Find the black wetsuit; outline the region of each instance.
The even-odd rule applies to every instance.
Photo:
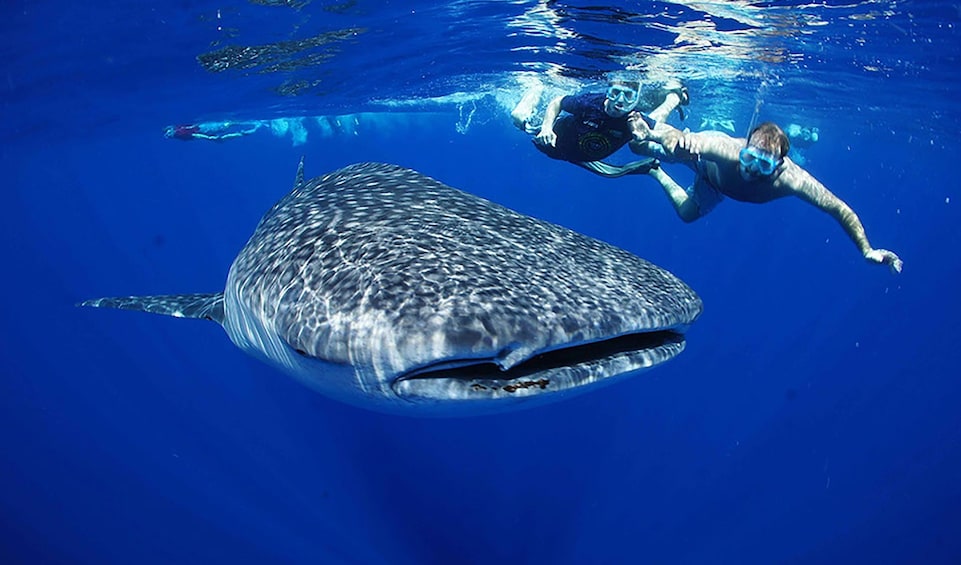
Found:
[[[602,94],[583,94],[563,97],[560,108],[569,114],[558,118],[552,126],[556,135],[556,143],[554,147],[535,144],[538,149],[552,158],[577,163],[599,161],[611,155],[628,143],[633,137],[628,121],[629,114],[622,117],[612,117],[604,111],[606,96]],[[656,122],[646,115],[640,115],[652,129]]]

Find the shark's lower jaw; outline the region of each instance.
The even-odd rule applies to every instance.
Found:
[[[659,365],[678,355],[685,347],[684,334],[671,330],[629,334],[605,340],[556,349],[536,354],[507,370],[503,370],[491,360],[469,360],[459,364],[448,362],[434,366],[423,367],[400,376],[392,384],[393,391],[401,398],[414,403],[456,402],[461,401],[523,400],[536,396],[555,396],[559,398],[568,395],[551,393],[566,393],[575,394],[594,385],[611,382],[617,377]]]

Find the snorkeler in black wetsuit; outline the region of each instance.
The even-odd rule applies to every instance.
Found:
[[[202,139],[202,140],[221,141],[228,139],[241,137],[256,132],[263,124],[259,122],[208,122],[210,123],[182,124],[174,126],[168,126],[164,128],[164,134],[166,138],[188,141]]]
[[[613,113],[621,115],[612,115],[606,110],[606,106],[616,106],[620,100],[608,105],[609,95],[599,94],[583,94],[574,96],[565,96],[560,99],[560,109],[568,113],[554,121],[551,129],[555,135],[555,141],[553,145],[543,142],[541,134],[535,138],[535,144],[538,149],[552,158],[578,163],[590,161],[599,161],[610,156],[633,139],[633,133],[628,122],[628,117],[634,110],[630,106],[628,110],[617,108]],[[623,92],[630,92],[630,102],[636,103],[637,92],[611,86],[620,98],[625,98]],[[656,124],[650,117],[638,113],[651,128]]]
[[[547,105],[541,125],[534,125],[530,122],[543,88],[538,82],[528,90],[511,113],[514,123],[519,129],[535,135],[534,145],[549,157],[574,163],[602,176],[619,177],[628,174],[642,174],[659,165],[650,151],[638,147],[628,122],[633,115],[641,118],[651,127],[663,120],[673,111],[690,102],[687,90],[679,81],[672,81],[649,94],[661,99],[648,116],[636,109],[641,100],[639,79],[631,75],[625,76],[620,73],[609,79],[607,94],[587,94],[556,97]],[[626,145],[630,144],[631,150],[648,158],[621,165],[613,165],[602,161]],[[655,105],[652,100],[644,100],[651,106]]]
[[[534,140],[535,146],[549,157],[574,163],[605,177],[617,177],[629,174],[644,174],[657,165],[657,161],[650,158],[618,166],[609,164],[602,161],[633,140],[633,133],[628,118],[637,115],[653,128],[656,121],[635,110],[640,98],[640,82],[613,78],[606,94],[588,94],[561,96],[552,100],[546,109],[542,125]],[[558,118],[562,110],[567,114]]]

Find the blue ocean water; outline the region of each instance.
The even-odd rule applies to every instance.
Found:
[[[26,2],[13,0],[3,6],[0,159],[4,178],[0,339],[0,557],[4,563],[950,563],[961,562],[961,442],[959,205],[956,149],[961,140],[961,4],[923,1],[697,2],[416,1]],[[675,272],[701,294],[706,311],[689,333],[687,351],[663,367],[564,402],[497,416],[427,419],[379,414],[331,401],[237,350],[215,324],[74,306],[96,296],[220,291],[230,264],[263,213],[290,188],[301,155],[311,177],[358,161],[385,161],[411,167],[453,186],[620,246]],[[741,136],[756,119],[819,128],[819,142],[799,150],[808,170],[858,211],[873,245],[897,251],[906,263],[900,276],[865,262],[832,218],[793,198],[759,206],[727,201],[693,225],[679,221],[653,179],[604,179],[540,154],[511,123],[508,111],[532,83],[552,93],[597,88],[606,72],[625,68],[640,70],[653,83],[673,76],[687,83],[693,100],[678,128],[730,127]],[[161,131],[169,124],[255,122],[264,126],[250,136],[218,142],[167,140]]]

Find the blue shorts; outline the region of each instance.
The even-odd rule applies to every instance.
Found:
[[[724,197],[704,176],[698,174],[693,185],[687,191],[689,197],[696,204],[698,211],[698,216],[703,216],[712,210]]]

